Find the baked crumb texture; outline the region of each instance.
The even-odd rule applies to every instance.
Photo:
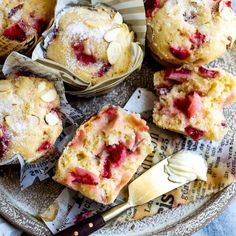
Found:
[[[223,113],[223,108],[228,105],[232,104],[236,99],[236,78],[232,75],[222,70],[203,67],[202,66],[191,69],[187,68],[170,69],[158,72],[154,76],[154,83],[157,99],[154,106],[153,119],[154,123],[162,128],[185,134],[196,141],[201,138],[218,141],[223,138],[227,131],[226,122]]]
[[[153,148],[150,135],[148,132],[149,129],[145,121],[141,119],[139,115],[126,113],[122,108],[111,106],[105,106],[98,114],[93,116],[87,121],[81,125],[72,141],[68,144],[58,162],[54,179],[58,182],[80,192],[87,197],[100,203],[108,204],[113,202],[121,190],[130,180],[145,158],[152,152]]]

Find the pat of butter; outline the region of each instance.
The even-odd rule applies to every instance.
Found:
[[[169,158],[167,159],[168,163],[165,167],[165,171],[169,176],[169,180],[173,182],[180,183],[184,183],[192,181],[196,179],[202,180],[205,181],[207,180],[207,173],[208,167],[206,162],[204,158],[198,154],[193,152],[187,151],[181,151]]]
[[[182,151],[177,153],[158,163],[143,174],[132,182],[129,186],[129,199],[128,201],[131,206],[141,205],[154,199],[164,194],[185,184],[198,178],[206,181],[207,167],[206,162],[203,157],[197,154],[187,151]],[[176,170],[178,166],[182,170]]]

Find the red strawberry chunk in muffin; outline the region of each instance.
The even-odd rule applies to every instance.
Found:
[[[3,128],[0,124],[0,159],[2,159],[7,151],[10,144],[10,133],[8,129],[4,127]]]
[[[206,35],[201,33],[202,32],[196,31],[196,33],[192,34],[190,38],[190,40],[193,44],[194,48],[196,46],[198,48],[206,42]]]
[[[187,126],[185,129],[185,131],[188,135],[190,137],[195,141],[197,141],[206,134],[205,133],[205,132],[196,128],[195,128],[191,126]]]
[[[226,7],[227,6],[231,8],[232,8],[232,1],[227,1],[226,3]]]
[[[205,78],[215,78],[219,76],[220,76],[220,75],[219,71],[209,69],[202,66],[198,68],[198,71],[199,75]]]
[[[7,38],[11,40],[15,40],[21,42],[25,41],[26,39],[26,34],[24,30],[23,31],[22,26],[27,25],[22,21],[20,22],[18,22],[9,26],[9,27],[4,30],[3,35]]]
[[[191,71],[187,69],[181,68],[179,69],[169,69],[165,71],[165,79],[167,79],[177,83],[181,83],[191,78],[190,75],[191,77]]]
[[[104,63],[101,68],[100,68],[98,72],[98,76],[101,77],[107,72],[108,72],[111,67],[111,64],[109,63]]]
[[[153,12],[155,12],[153,11],[160,7],[160,0],[145,0],[144,2],[146,14],[146,17],[151,17]]]
[[[88,55],[84,53],[84,44],[81,42],[77,43],[72,44],[72,47],[76,56],[77,60],[82,64],[84,65],[88,65],[93,64],[97,62],[96,57],[92,55]]]
[[[109,154],[108,159],[109,157],[109,159],[113,165],[118,167],[119,166],[121,165],[122,161],[126,158],[128,154],[128,150],[127,149],[123,144],[119,143],[120,144],[116,144],[107,146],[107,150]]]
[[[191,56],[191,54],[187,48],[179,47],[172,47],[171,45],[170,50],[171,54],[176,58],[180,60],[184,60]]]
[[[98,183],[98,177],[96,175],[89,171],[78,167],[76,167],[75,170],[75,172],[71,172],[72,182],[72,183],[76,183],[92,185],[97,185]]]
[[[194,116],[197,112],[201,110],[202,106],[201,102],[201,98],[198,93],[194,92],[189,92],[191,93],[187,94],[185,98],[179,98],[174,100],[174,107],[178,109],[180,111],[185,114],[187,118],[190,118]]]
[[[51,145],[50,141],[47,140],[45,141],[38,147],[37,151],[40,152],[45,152],[51,149],[52,147],[52,143]]]

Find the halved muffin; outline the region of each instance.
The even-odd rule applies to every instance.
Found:
[[[54,179],[58,182],[80,192],[87,197],[104,204],[108,204],[113,202],[123,187],[127,184],[143,161],[153,150],[150,134],[148,132],[149,128],[144,120],[141,119],[139,115],[133,114],[129,114],[119,107],[109,106],[105,106],[98,114],[93,116],[87,121],[81,125],[72,141],[68,144],[58,162]]]
[[[155,73],[154,78],[154,84],[157,95],[157,100],[154,106],[153,119],[154,123],[160,127],[181,133],[191,137],[194,140],[201,138],[218,141],[223,138],[227,131],[225,119],[223,112],[224,106],[229,105],[235,101],[236,101],[236,78],[232,75],[222,70],[216,69],[211,69],[203,67],[196,67],[192,69],[183,67],[176,69],[170,69]]]
[[[12,74],[5,80],[0,80],[0,160],[6,160],[12,158],[15,154],[19,154],[28,162],[35,161],[43,156],[53,149],[55,142],[62,130],[62,123],[59,112],[60,110],[60,99],[54,86],[54,82],[48,80],[19,73],[20,74]]]

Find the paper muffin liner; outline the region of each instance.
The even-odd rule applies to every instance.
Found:
[[[123,223],[128,221],[139,220],[147,216],[150,216],[176,207],[216,193],[220,191],[236,180],[235,164],[236,146],[235,132],[236,128],[235,124],[230,127],[229,131],[225,137],[221,142],[216,142],[201,140],[197,142],[178,134],[171,132],[162,130],[152,123],[152,114],[153,106],[156,96],[151,92],[145,89],[138,88],[131,97],[125,106],[124,109],[130,112],[140,113],[142,117],[147,121],[150,128],[150,132],[155,150],[152,154],[147,157],[137,172],[134,177],[135,178],[147,170],[156,163],[181,150],[189,150],[200,154],[206,159],[208,166],[207,182],[197,180],[186,184],[164,195],[159,197],[148,203],[141,206],[136,207],[118,218],[113,220],[112,224]],[[72,190],[65,188],[52,205],[43,213],[40,216],[52,233],[56,233],[61,230],[71,226],[88,217],[94,214],[105,210],[126,200],[127,198],[127,188],[124,188],[114,203],[109,206],[102,205],[91,200]],[[228,108],[230,112],[226,113],[227,124],[232,118],[236,110],[236,103]]]
[[[81,0],[73,1],[68,1],[59,0],[56,7],[56,16],[54,24],[44,35],[45,39],[40,42],[36,47],[32,55],[32,59],[46,66],[62,72],[63,72],[63,76],[60,78],[65,82],[69,84],[77,90],[73,91],[68,91],[69,94],[74,95],[81,97],[89,97],[99,95],[107,92],[123,81],[127,77],[136,70],[140,68],[142,64],[144,56],[144,52],[143,49],[145,44],[146,30],[146,20],[143,0],[119,1],[121,0],[103,0],[79,1]],[[63,66],[51,60],[45,58],[45,53],[48,47],[48,43],[53,35],[53,30],[59,19],[61,10],[66,8],[72,5],[86,5],[90,4],[95,5],[98,3],[103,3],[109,6],[122,14],[125,23],[129,25],[136,36],[136,42],[132,42],[132,63],[128,71],[125,73],[116,77],[111,78],[101,82],[94,85],[78,77],[78,76],[71,72]]]
[[[19,72],[29,72],[42,78],[45,78],[49,80],[54,81],[56,89],[60,98],[61,105],[61,109],[63,125],[65,128],[65,124],[68,123],[76,126],[76,119],[80,119],[80,114],[73,108],[69,104],[65,96],[65,92],[63,82],[58,78],[58,74],[53,71],[55,70],[50,70],[41,64],[33,61],[31,59],[16,52],[12,52],[7,58],[4,65],[2,70],[4,75],[6,76],[11,73]],[[69,139],[68,138],[68,132],[66,135],[64,129],[55,145],[55,151],[47,155],[32,163],[28,163],[19,155],[15,155],[11,158],[7,160],[0,160],[0,165],[7,165],[20,163],[21,167],[21,187],[25,188],[32,184],[37,177],[40,181],[50,176],[46,174],[55,164],[58,157],[57,150],[64,146],[65,138]]]

